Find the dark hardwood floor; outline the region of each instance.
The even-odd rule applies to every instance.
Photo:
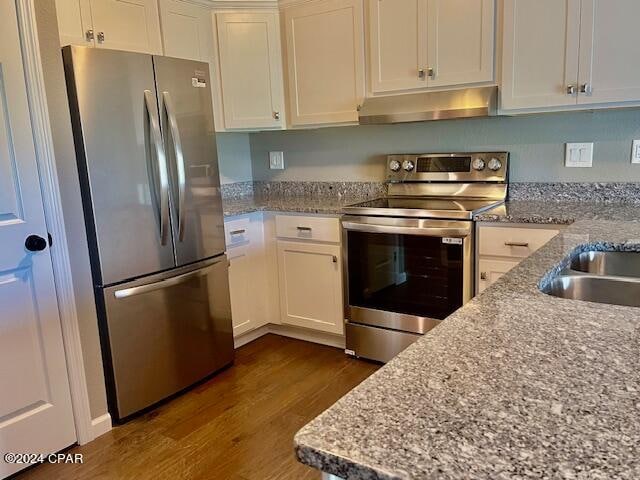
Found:
[[[293,437],[296,431],[376,370],[379,365],[349,358],[341,350],[272,335],[267,335],[239,349],[234,366],[185,394],[81,447],[74,447],[68,452],[84,454],[84,465],[41,465],[15,477],[21,480],[84,479],[154,479],[209,479],[214,480],[319,479],[318,472],[296,462],[293,451]]]

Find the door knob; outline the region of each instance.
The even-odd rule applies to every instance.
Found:
[[[35,252],[44,250],[47,246],[47,240],[37,235],[31,235],[26,238],[25,243],[25,247],[28,251]]]

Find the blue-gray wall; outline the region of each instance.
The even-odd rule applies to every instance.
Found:
[[[511,152],[511,181],[559,181],[640,181],[640,165],[630,164],[632,139],[640,139],[640,108],[612,111],[561,113],[432,122],[383,126],[359,126],[276,132],[261,132],[250,135],[253,179],[258,180],[374,181],[384,179],[384,156],[389,153],[503,150]],[[564,168],[564,142],[591,142],[595,142],[593,168]],[[269,150],[284,151],[286,170],[268,170],[268,154]]]

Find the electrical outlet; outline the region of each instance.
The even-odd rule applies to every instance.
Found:
[[[274,151],[269,153],[269,165],[270,169],[283,170],[284,168],[284,155],[282,151]]]
[[[593,143],[566,143],[565,162],[565,167],[571,167],[588,168],[592,167],[593,159]]]
[[[636,164],[640,164],[640,140],[634,140],[632,146],[632,150],[631,163]]]

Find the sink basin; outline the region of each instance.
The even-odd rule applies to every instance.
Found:
[[[579,300],[600,303],[627,306],[640,307],[640,280],[628,279],[612,278],[581,274],[569,275],[562,275],[552,280],[545,290],[545,293],[561,298]]]
[[[640,278],[640,253],[632,252],[613,252],[591,251],[580,254],[574,258],[570,265],[570,269],[576,271],[598,275],[604,275],[622,277],[629,277]]]

